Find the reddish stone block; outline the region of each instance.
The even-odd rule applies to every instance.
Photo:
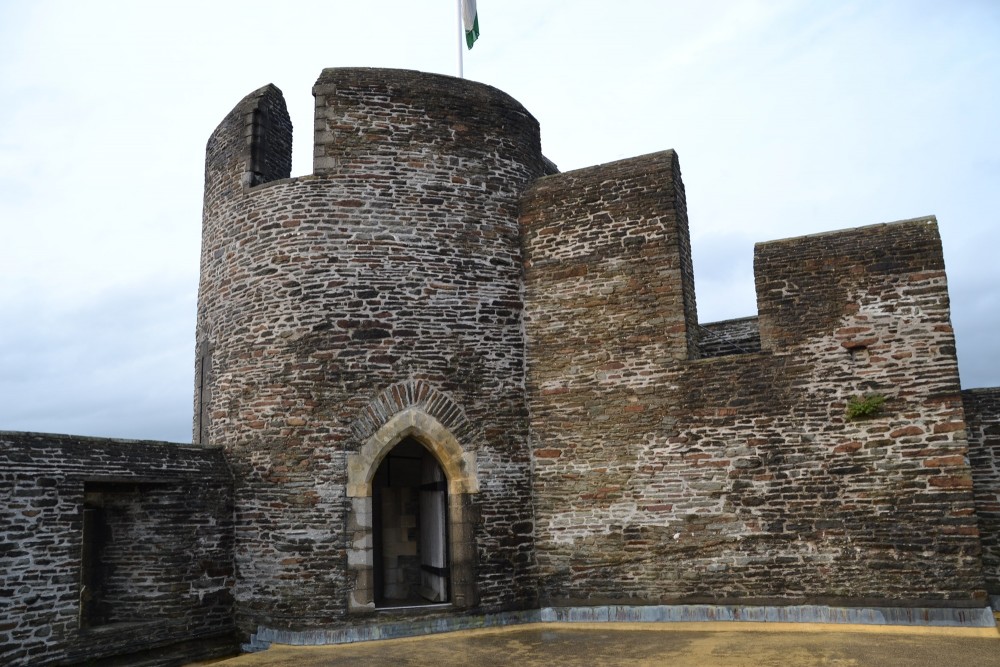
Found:
[[[931,458],[925,460],[923,465],[926,467],[938,468],[945,467],[956,467],[968,465],[964,456],[954,455],[956,456],[950,456]]]
[[[972,481],[971,476],[966,476],[949,475],[945,476],[936,476],[928,478],[928,482],[931,486],[939,488],[958,489],[968,489],[972,488]]]
[[[538,449],[533,452],[535,457],[540,458],[558,458],[563,455],[561,450],[548,448]]]
[[[961,431],[965,430],[965,423],[962,421],[951,421],[949,422],[941,422],[934,424],[933,430],[934,434]]]

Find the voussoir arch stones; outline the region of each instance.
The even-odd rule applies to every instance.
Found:
[[[410,380],[390,386],[378,394],[366,407],[352,425],[353,436],[362,444],[357,453],[348,453],[348,475],[347,496],[352,497],[368,497],[372,494],[371,482],[380,462],[393,447],[406,437],[415,437],[437,458],[447,478],[450,494],[466,494],[479,492],[475,452],[463,450],[460,439],[467,441],[475,430],[462,410],[452,398],[423,381]]]

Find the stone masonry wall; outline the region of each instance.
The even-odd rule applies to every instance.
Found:
[[[527,386],[535,467],[536,547],[541,575],[543,603],[571,597],[585,604],[655,595],[649,588],[659,577],[658,570],[672,567],[639,533],[645,520],[670,511],[670,503],[655,499],[658,484],[642,471],[642,454],[662,436],[670,404],[680,400],[671,377],[696,349],[695,308],[683,190],[676,154],[665,152],[540,179],[522,201],[526,281],[526,335],[529,354]],[[648,572],[643,579],[628,563],[636,564]]]
[[[983,551],[982,558],[987,591],[994,600],[1000,595],[1000,388],[963,390],[962,396],[966,418],[969,452],[968,456],[971,466],[977,516]]]
[[[762,352],[692,360],[677,332],[695,323],[681,298],[681,280],[655,270],[687,263],[649,241],[647,211],[657,211],[664,226],[683,217],[660,214],[680,183],[661,172],[639,189],[633,185],[650,173],[649,157],[615,163],[606,178],[589,182],[589,209],[580,207],[581,188],[551,186],[558,179],[573,184],[574,172],[542,180],[525,200],[529,397],[535,465],[536,539],[543,604],[726,602],[976,606],[984,603],[979,542],[943,261],[935,223],[929,218],[757,245],[755,260]],[[845,417],[849,400],[875,391],[888,398],[879,415],[855,422]],[[686,226],[657,232],[658,238],[686,235]],[[630,234],[646,241],[627,246]]]
[[[166,662],[192,660],[230,651],[235,646],[232,621],[232,495],[230,478],[220,450],[167,444],[0,431],[0,600],[0,664],[14,666],[97,663],[103,658],[160,651]],[[96,489],[123,491],[107,502],[109,517],[101,576],[108,582],[104,597],[110,606],[102,623],[88,623],[80,604],[88,593],[83,587],[84,498]]]
[[[699,357],[704,358],[747,353],[760,352],[760,337],[757,317],[749,317],[710,323],[699,326]]]
[[[461,446],[476,457],[480,478],[479,492],[471,495],[479,598],[485,610],[534,605],[529,457],[523,388],[521,261],[516,213],[521,190],[544,170],[536,121],[515,101],[493,88],[448,77],[395,70],[325,70],[316,85],[316,174],[238,190],[244,156],[214,154],[219,137],[239,135],[247,99],[220,126],[209,145],[197,339],[211,357],[204,395],[207,441],[224,445],[232,462],[237,486],[237,619],[245,633],[264,625],[287,628],[323,627],[346,621],[353,581],[347,567],[347,456],[362,446],[351,426],[388,387],[420,385],[449,398],[477,429],[462,435]]]

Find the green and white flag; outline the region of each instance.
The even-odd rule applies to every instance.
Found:
[[[462,0],[462,10],[464,27],[467,46],[470,50],[480,34],[476,4],[476,0]]]

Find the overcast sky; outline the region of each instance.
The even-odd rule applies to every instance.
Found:
[[[670,148],[678,150],[687,191],[700,319],[704,322],[756,314],[752,269],[753,242],[933,214],[938,216],[949,276],[963,387],[1000,385],[1000,224],[1000,3],[995,0],[800,1],[478,0],[482,38],[465,57],[465,77],[501,88],[520,101],[540,122],[545,155],[565,170]],[[296,132],[293,176],[311,172],[312,85],[324,66],[396,67],[457,74],[456,0],[231,2],[225,1],[0,0],[0,428],[190,442],[204,147],[211,130],[244,95],[270,82],[286,95]]]

